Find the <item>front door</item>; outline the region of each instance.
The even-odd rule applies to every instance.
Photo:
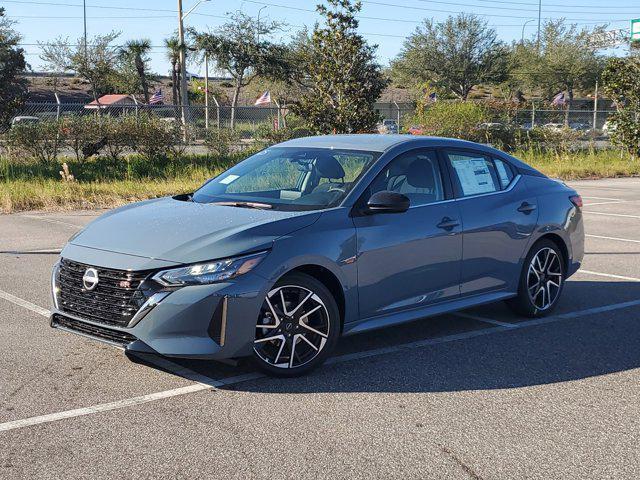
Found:
[[[459,295],[460,268],[462,248],[461,223],[457,203],[446,198],[441,167],[435,150],[417,149],[403,154],[391,161],[372,183],[362,197],[366,200],[374,193],[384,190],[402,193],[410,199],[410,208],[403,213],[362,215],[354,217],[358,242],[358,274],[360,318],[364,319],[453,299]]]

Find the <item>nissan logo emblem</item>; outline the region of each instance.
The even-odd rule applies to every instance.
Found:
[[[82,278],[83,285],[85,290],[90,291],[94,289],[97,285],[99,281],[98,273],[96,269],[92,268],[88,268],[85,272]]]

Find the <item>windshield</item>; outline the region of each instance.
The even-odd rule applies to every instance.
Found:
[[[322,209],[338,205],[370,165],[381,155],[377,152],[320,148],[288,147],[270,147],[248,158],[208,182],[193,194],[192,201],[202,203],[215,203],[248,208],[269,208],[283,210],[309,210]]]

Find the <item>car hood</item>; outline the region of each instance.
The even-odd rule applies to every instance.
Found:
[[[238,255],[248,252],[270,248],[275,239],[312,224],[319,218],[320,212],[297,212],[251,209],[183,201],[172,198],[162,198],[131,204],[106,213],[85,227],[78,235],[71,239],[70,244],[102,250],[178,263],[190,263]]]

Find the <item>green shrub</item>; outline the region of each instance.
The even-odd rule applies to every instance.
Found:
[[[105,116],[100,118],[103,134],[104,132],[104,147],[108,156],[114,161],[118,161],[129,145],[134,144],[134,135],[131,129],[135,127],[135,117],[122,117],[118,118],[109,116]]]
[[[6,133],[6,140],[9,147],[20,154],[36,159],[42,163],[49,163],[56,160],[59,150],[64,144],[64,133],[60,126],[60,122],[56,121],[43,121],[33,123],[29,122],[21,123],[15,125]]]
[[[61,124],[65,139],[66,146],[74,152],[77,161],[81,161],[98,154],[104,146],[104,138],[103,123],[97,116],[92,115],[88,116],[76,116],[64,119]]]
[[[240,139],[238,132],[234,130],[225,128],[211,128],[206,133],[204,143],[210,153],[218,157],[224,157],[228,156],[234,144],[238,143]]]
[[[414,122],[423,126],[426,135],[457,138],[475,141],[482,141],[482,133],[478,129],[478,125],[491,121],[491,117],[490,113],[484,106],[474,102],[468,102],[457,101],[455,102],[438,102],[433,104],[422,112],[417,114]]]

